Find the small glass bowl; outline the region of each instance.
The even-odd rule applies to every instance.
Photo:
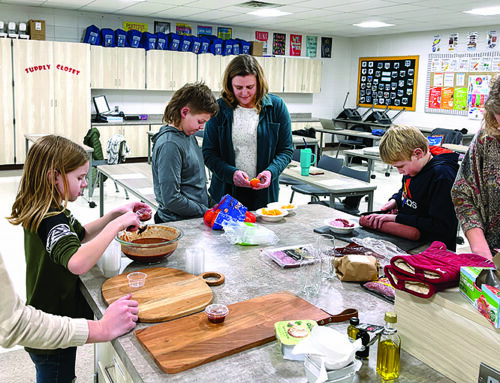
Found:
[[[144,286],[147,275],[146,273],[140,272],[132,272],[127,275],[127,278],[129,282],[129,286],[132,288],[139,288]]]
[[[215,323],[216,324],[224,322],[225,318],[229,312],[228,307],[222,304],[211,304],[205,308],[205,311],[208,317],[208,319],[211,323]]]

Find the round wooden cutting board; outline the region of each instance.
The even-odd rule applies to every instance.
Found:
[[[113,277],[105,281],[102,286],[102,296],[108,305],[130,292],[133,299],[139,301],[139,322],[162,322],[185,316],[202,310],[212,302],[213,296],[212,291],[203,278],[174,268],[157,267],[138,270],[147,274],[145,285],[140,288],[129,288],[127,273]]]

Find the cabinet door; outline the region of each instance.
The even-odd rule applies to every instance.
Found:
[[[177,52],[171,51],[172,84],[172,90],[176,90],[180,88],[187,83],[191,83],[197,81],[197,55],[193,53],[189,52]]]
[[[11,39],[0,39],[0,66],[2,74],[0,77],[0,92],[1,96],[0,109],[0,128],[1,126],[0,140],[3,144],[0,153],[0,165],[7,164],[14,164],[14,159],[15,155],[14,148],[15,148],[14,141],[13,108],[12,85],[12,66],[11,43]]]
[[[198,81],[202,81],[213,91],[219,91],[222,89],[221,66],[221,56],[207,53],[198,55]]]
[[[268,83],[270,92],[274,92],[279,93],[283,92],[284,80],[284,58],[278,57],[255,57],[262,67],[264,71],[265,77]]]
[[[90,76],[90,48],[88,44],[57,42],[53,42],[54,105],[54,133],[64,136],[78,143],[83,144],[83,139],[85,135],[90,127],[90,90],[89,86]]]
[[[52,57],[52,42],[29,40],[13,40],[15,117],[16,123],[16,160],[19,164],[25,161],[25,134],[41,133],[46,134],[54,133],[54,89],[53,74],[55,70]],[[89,115],[79,117],[87,119]]]
[[[118,84],[117,88],[122,89],[145,89],[145,52],[143,49],[131,48],[107,48],[115,51],[117,59],[117,80]]]
[[[304,88],[303,92],[308,93],[321,93],[322,65],[322,61],[318,59],[315,60],[311,59],[305,61],[305,65],[303,73],[304,77]]]
[[[303,75],[304,65],[305,59],[291,58],[286,57],[285,62],[284,90],[284,92],[294,93],[292,92],[298,93],[303,91]]]
[[[117,62],[116,48],[107,48],[100,46],[90,46],[91,64],[91,87],[101,89],[113,89],[118,88],[118,83],[116,70]]]
[[[167,90],[171,89],[171,74],[172,72],[169,51],[157,50],[150,50],[146,53],[147,69],[147,90]]]
[[[148,137],[147,133],[149,130],[149,125],[124,125],[122,130],[128,146],[130,150],[129,157],[147,157],[148,151]]]

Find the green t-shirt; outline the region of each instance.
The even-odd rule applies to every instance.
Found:
[[[71,214],[67,208],[64,212],[44,219],[41,223],[37,233],[24,229],[24,239],[26,263],[26,284],[27,304],[48,313],[76,318],[93,319],[93,314],[79,289],[79,276],[72,273],[68,270],[68,263],[70,259],[78,250],[85,235],[85,229]],[[50,350],[41,350],[26,348],[28,352],[41,354],[54,353]]]

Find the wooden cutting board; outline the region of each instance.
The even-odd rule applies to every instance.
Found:
[[[212,302],[213,296],[212,290],[201,277],[173,268],[157,267],[138,270],[147,274],[144,287],[131,289],[129,286],[126,273],[108,279],[102,286],[102,295],[107,304],[111,304],[119,298],[131,292],[133,298],[139,302],[139,322],[159,322],[171,320],[203,310],[206,306]]]
[[[177,373],[271,341],[275,339],[274,324],[279,321],[300,319],[327,320],[331,317],[329,314],[290,292],[284,291],[233,304],[228,306],[229,313],[225,320],[222,324],[213,324],[209,322],[204,312],[146,328],[135,332],[136,336],[140,342],[150,354],[161,370],[167,373]]]

